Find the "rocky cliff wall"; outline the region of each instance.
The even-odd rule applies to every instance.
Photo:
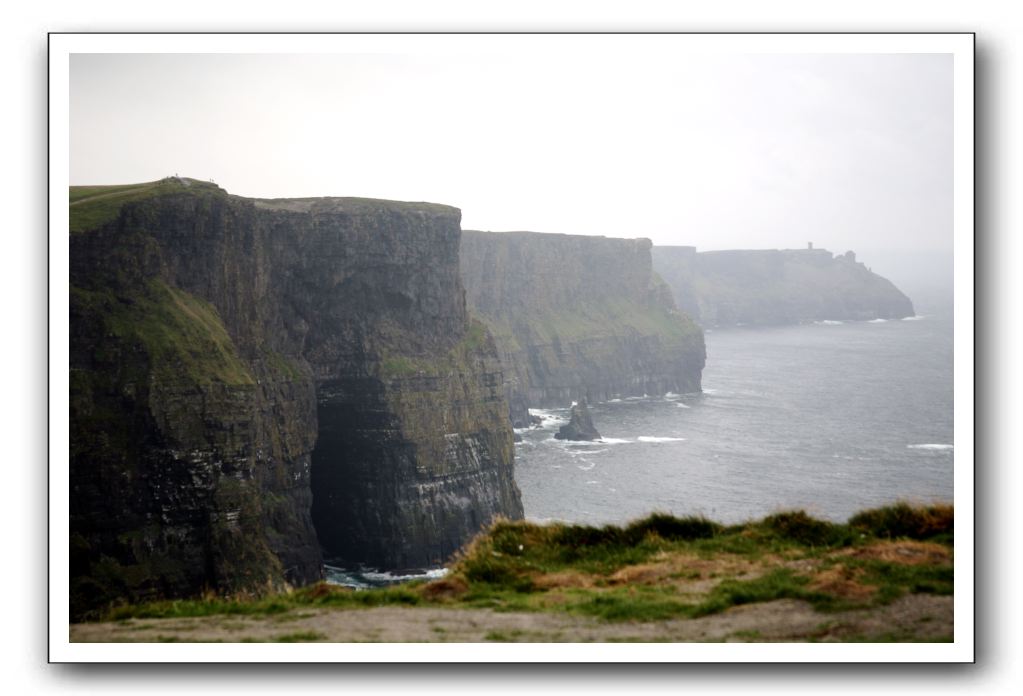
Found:
[[[458,272],[459,211],[445,206],[351,199],[247,200],[191,180],[168,180],[139,188],[72,190],[71,281],[71,510],[73,611],[82,612],[115,599],[185,596],[203,590],[252,591],[310,582],[322,576],[321,552],[390,569],[439,563],[497,514],[519,518],[523,512],[512,474],[512,441],[496,348],[486,329],[468,318]]]
[[[792,250],[747,250],[696,252],[693,247],[653,247],[654,267],[670,286],[678,304],[704,326],[802,323],[826,320],[866,320],[878,318],[891,319],[913,316],[912,302],[888,280],[872,272],[850,252],[839,256],[822,249]]]
[[[461,272],[469,307],[487,323],[496,340],[504,368],[512,419],[518,426],[528,422],[528,407],[566,406],[580,397],[595,402],[626,395],[698,391],[705,357],[702,331],[677,310],[666,285],[651,270],[650,241],[524,232],[499,233],[463,231],[461,249]]]

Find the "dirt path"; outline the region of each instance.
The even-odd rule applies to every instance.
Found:
[[[467,642],[500,641],[541,642],[662,641],[789,642],[793,641],[900,640],[940,641],[953,638],[953,600],[951,596],[909,595],[885,607],[836,613],[819,613],[802,601],[785,600],[735,607],[723,613],[701,618],[642,623],[609,623],[590,618],[546,613],[502,613],[480,609],[400,608],[393,607],[349,610],[297,610],[269,617],[222,616],[174,619],[136,619],[119,622],[75,624],[70,627],[71,642],[235,642],[258,641],[394,642]]]

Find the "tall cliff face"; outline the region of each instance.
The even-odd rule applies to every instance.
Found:
[[[747,324],[782,324],[829,320],[895,319],[914,315],[912,302],[888,280],[872,272],[856,260],[852,252],[836,256],[824,249],[788,250],[748,250],[697,252],[694,247],[653,247],[654,267],[670,286],[678,303],[704,326]]]
[[[528,407],[565,406],[577,398],[598,401],[620,396],[699,390],[705,354],[702,331],[676,309],[668,288],[651,270],[650,241],[524,232],[498,233],[463,231],[461,249],[461,271],[469,307],[487,323],[495,337],[505,371],[513,422],[518,425],[528,423]]]
[[[458,274],[459,212],[444,206],[347,199],[255,201],[227,195],[216,187],[189,180],[166,180],[144,189],[72,190],[71,283],[71,508],[73,605],[81,612],[117,597],[140,598],[190,595],[206,587],[227,592],[306,583],[321,577],[321,543],[329,554],[393,569],[439,563],[497,514],[519,518],[523,512],[512,474],[512,445],[497,351],[486,329],[469,321]]]

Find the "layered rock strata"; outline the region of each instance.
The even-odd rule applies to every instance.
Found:
[[[387,568],[419,567],[441,562],[496,514],[521,518],[522,508],[512,474],[512,438],[497,351],[485,327],[469,320],[458,273],[459,211],[445,206],[351,199],[249,200],[193,180],[171,179],[146,185],[71,189],[71,384],[70,441],[72,613],[79,615],[114,600],[185,596],[202,591],[259,591],[315,581],[322,573],[321,543],[328,554]]]
[[[519,232],[500,233],[463,231],[461,249],[461,273],[470,309],[485,321],[495,338],[504,369],[513,423],[520,428],[529,424],[528,407],[562,407],[579,400],[602,401],[621,396],[699,391],[705,354],[702,330],[676,308],[669,289],[652,270],[649,240]]]
[[[837,256],[823,249],[787,250],[745,250],[698,252],[694,247],[658,247],[653,248],[654,268],[669,285],[678,305],[704,326],[791,324],[828,320],[900,319],[914,314],[912,301],[888,280],[874,273],[857,260],[853,251]]]

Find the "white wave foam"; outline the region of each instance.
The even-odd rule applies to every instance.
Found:
[[[599,444],[609,444],[607,445],[625,444],[632,442],[626,439],[610,438],[602,438],[599,442]]]
[[[915,444],[907,445],[907,448],[912,449],[931,450],[938,451],[953,450],[955,445],[947,444],[929,444]]]
[[[412,580],[418,580],[425,579],[430,580],[443,577],[449,572],[447,568],[433,568],[422,571],[401,574],[364,568],[352,569],[324,563],[326,581],[331,584],[354,588],[358,590],[398,584]]]
[[[845,322],[834,320],[823,320],[821,321],[815,321],[814,324],[821,325],[841,325]]]
[[[592,462],[589,462],[589,466],[579,465],[577,465],[577,468],[583,471],[589,471],[595,468],[596,464]]]
[[[603,440],[587,441],[561,440],[552,436],[540,442],[546,445],[556,447],[573,457],[592,454],[605,451],[607,449],[599,449],[595,450],[589,448],[596,447],[600,447],[608,443]]]
[[[915,316],[911,316],[902,318],[902,321],[916,321],[924,319],[926,315],[913,315]]]
[[[384,583],[399,582],[416,579],[435,579],[443,577],[449,572],[447,568],[438,568],[434,569],[429,569],[422,573],[417,573],[397,575],[384,571],[363,571],[361,575],[371,581]]]
[[[601,482],[596,480],[591,480],[586,482],[589,485],[595,484],[599,484]]]
[[[889,320],[887,320],[883,318],[876,318],[871,320],[870,320],[866,323],[885,323]]]
[[[636,439],[640,442],[651,443],[659,443],[681,441],[685,441],[687,438],[665,437],[644,436],[640,436]]]
[[[679,408],[689,409],[691,407],[681,402],[675,402],[677,403],[675,405]]]
[[[670,391],[664,394],[664,398],[668,400],[673,400],[678,398],[682,395]]]
[[[620,398],[613,398],[615,399],[611,399],[606,403],[618,403],[622,402],[622,399]]]
[[[543,421],[554,419],[557,420],[567,419],[567,409],[560,409],[556,410],[552,409],[548,410],[549,409],[530,408],[528,413],[532,416],[537,416]]]
[[[541,421],[539,426],[534,429],[549,430],[557,430],[560,426],[569,422],[567,411],[559,411],[540,409],[529,409],[530,415],[539,417]]]

